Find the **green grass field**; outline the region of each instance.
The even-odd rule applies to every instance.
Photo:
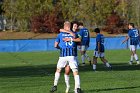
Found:
[[[49,91],[53,84],[55,70],[59,54],[59,52],[57,51],[51,51],[47,52],[32,52],[12,53],[0,53],[0,93],[49,93]],[[128,50],[110,50],[106,51],[106,57],[112,65],[113,66],[113,70],[112,71],[108,71],[101,62],[100,59],[97,66],[97,72],[92,71],[92,67],[87,63],[85,67],[80,66],[79,69],[80,76],[81,80],[81,87],[83,91],[83,93],[140,93],[140,66],[135,65],[135,64],[131,66],[127,65],[130,58],[130,51]],[[61,74],[61,77],[58,86],[58,91],[55,93],[63,93],[65,92],[64,71],[64,69]],[[70,78],[70,82],[71,88],[70,93],[75,93],[73,92],[74,86],[74,80],[71,72]],[[93,51],[88,51],[88,53],[92,58],[93,52]],[[140,58],[140,50],[137,51],[137,52]]]

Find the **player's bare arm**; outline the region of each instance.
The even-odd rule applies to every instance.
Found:
[[[71,41],[76,42],[81,42],[81,38],[64,38],[63,40],[67,42]]]
[[[98,42],[98,53],[100,53],[100,42]]]
[[[61,32],[65,32],[70,34],[75,37],[75,35],[72,31],[63,29],[58,30]]]
[[[127,40],[128,42],[129,36],[126,36],[125,40],[121,42],[123,43],[122,44],[126,42]]]
[[[59,45],[58,44],[60,43],[56,42],[55,41],[54,46],[55,48],[60,49]]]

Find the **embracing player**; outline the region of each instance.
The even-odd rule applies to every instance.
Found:
[[[77,56],[77,46],[76,42],[80,42],[82,40],[76,36],[72,36],[70,33],[64,32],[60,32],[62,33],[59,33],[57,38],[56,39],[55,43],[55,47],[60,49],[60,56],[57,64],[57,68],[55,74],[54,84],[51,90],[49,91],[52,93],[57,90],[57,87],[58,81],[60,77],[60,73],[62,69],[63,68],[67,66],[68,64],[71,69],[72,69],[74,77],[75,83],[75,93],[81,93],[80,83],[80,79],[78,71],[78,65],[76,61],[75,56]],[[64,29],[68,31],[70,31],[70,22],[66,21],[64,24]],[[66,91],[67,93],[68,93],[68,91]],[[67,88],[65,89],[67,90]]]

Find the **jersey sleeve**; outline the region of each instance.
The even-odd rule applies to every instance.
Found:
[[[81,38],[82,38],[83,32],[82,34],[82,29],[80,29],[80,31],[78,33],[78,37]]]
[[[60,34],[58,34],[55,40],[55,42],[60,42]]]
[[[131,30],[128,31],[128,36],[131,37]]]
[[[98,42],[101,42],[99,34],[96,38],[97,43]]]

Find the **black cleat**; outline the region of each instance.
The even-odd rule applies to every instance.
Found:
[[[81,89],[79,88],[77,88],[77,93],[82,93]]]
[[[57,86],[53,86],[50,91],[50,93],[55,93],[53,92],[57,91]]]
[[[113,69],[111,65],[109,68],[108,66],[108,70],[112,71],[111,70]]]
[[[92,65],[90,60],[89,63],[91,65]]]

